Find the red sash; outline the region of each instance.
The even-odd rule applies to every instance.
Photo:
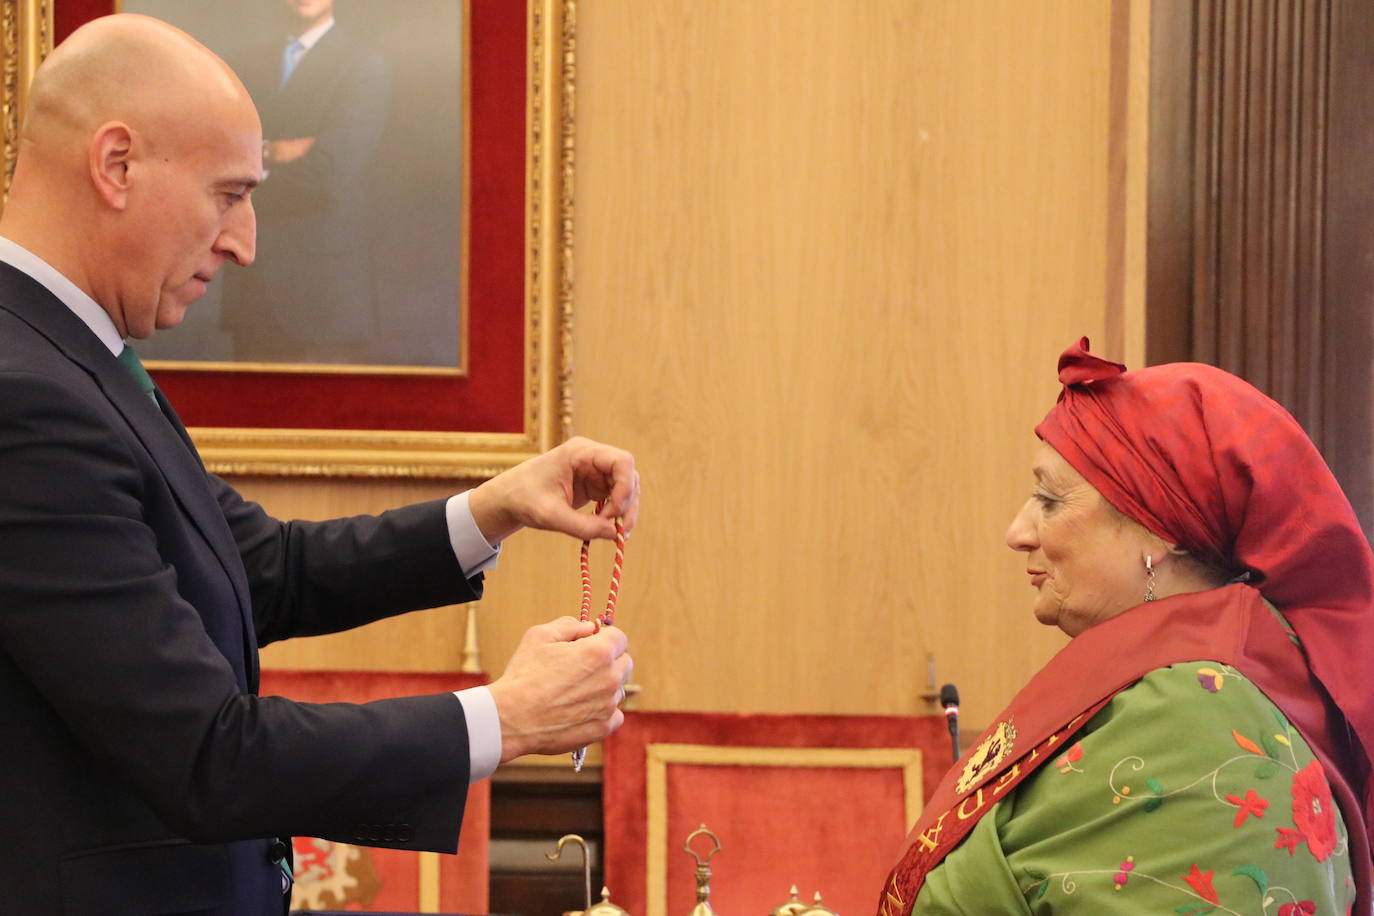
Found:
[[[1067,741],[1118,693],[1154,669],[1187,661],[1210,660],[1234,666],[1281,709],[1321,760],[1349,830],[1351,861],[1360,895],[1354,913],[1368,912],[1371,862],[1361,805],[1347,780],[1366,781],[1368,764],[1348,746],[1344,721],[1310,673],[1305,658],[1255,590],[1243,584],[1139,606],[1078,635],[1038,672],[940,783],[908,837],[908,850],[887,878],[878,906],[878,916],[907,916],[928,874],[1001,797],[1067,746]]]

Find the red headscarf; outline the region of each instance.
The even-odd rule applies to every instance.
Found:
[[[1176,363],[1127,372],[1124,366],[1090,355],[1086,336],[1065,351],[1059,360],[1060,398],[1036,431],[1116,508],[1159,536],[1228,571],[1250,573],[1250,583],[1282,611],[1300,637],[1314,672],[1345,716],[1367,761],[1374,759],[1374,557],[1346,497],[1308,437],[1285,409],[1242,380],[1208,364]],[[1367,786],[1366,823],[1374,830],[1374,786]]]

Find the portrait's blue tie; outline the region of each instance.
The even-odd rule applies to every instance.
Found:
[[[292,38],[286,45],[283,53],[282,70],[279,88],[285,85],[290,78],[304,53],[305,47],[298,39]]]

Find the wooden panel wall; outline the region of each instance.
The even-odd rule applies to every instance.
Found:
[[[599,0],[579,5],[575,409],[577,431],[634,449],[644,476],[645,510],[629,549],[619,617],[631,637],[642,708],[877,713],[921,712],[930,651],[940,678],[960,685],[969,724],[986,722],[1063,639],[1032,621],[1023,563],[1002,544],[1005,525],[1028,492],[1032,428],[1055,398],[1057,353],[1081,333],[1137,363],[1143,350],[1143,111],[1148,3],[754,0]],[[527,532],[510,542],[479,613],[487,664],[497,669],[526,624],[575,609],[578,591],[575,543]],[[450,610],[268,650],[267,664],[441,669],[458,665],[462,616]],[[320,516],[449,492],[442,484],[247,480],[241,486],[279,512]]]

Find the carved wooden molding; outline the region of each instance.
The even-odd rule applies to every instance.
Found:
[[[1147,272],[1147,360],[1152,363],[1189,359],[1211,363],[1243,377],[1288,407],[1321,449],[1370,531],[1374,531],[1374,369],[1374,255],[1370,255],[1368,216],[1374,209],[1374,104],[1367,99],[1374,76],[1374,59],[1367,50],[1374,37],[1374,8],[1361,0],[1233,0],[1153,0],[1152,13],[1150,173]]]

